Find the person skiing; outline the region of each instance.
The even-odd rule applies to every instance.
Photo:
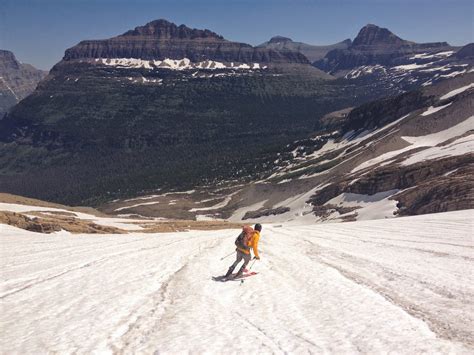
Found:
[[[251,261],[251,256],[250,249],[253,249],[255,259],[260,260],[258,249],[258,244],[260,237],[260,233],[262,229],[261,224],[257,223],[253,229],[249,226],[244,226],[243,230],[235,242],[236,246],[236,259],[234,263],[230,266],[224,278],[230,277],[235,268],[240,262],[240,261],[244,260],[243,264],[235,276],[235,278],[241,277],[247,265]]]

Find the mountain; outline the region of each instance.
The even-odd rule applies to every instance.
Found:
[[[299,52],[306,56],[310,62],[314,62],[325,57],[328,52],[335,49],[347,49],[351,44],[351,40],[347,39],[341,42],[335,44],[329,45],[312,45],[300,42],[296,42],[289,38],[280,36],[274,36],[269,41],[262,43],[259,47],[276,50],[287,50]]]
[[[367,25],[361,30],[350,46],[346,49],[336,49],[328,52],[325,58],[315,61],[313,65],[336,77],[342,77],[354,81],[371,82],[375,85],[392,85],[396,83],[410,90],[420,86],[427,86],[452,77],[466,73],[468,68],[474,63],[474,59],[472,55],[472,49],[469,44],[463,48],[449,46],[446,42],[424,43],[417,43],[404,40],[394,34],[387,29],[372,25]]]
[[[160,19],[126,32],[116,37],[106,40],[95,40],[83,41],[74,47],[67,50],[64,57],[65,61],[90,58],[138,58],[144,60],[163,60],[167,58],[173,58],[178,59],[187,58],[192,62],[199,62],[208,60],[224,62],[240,62],[247,63],[251,62],[266,63],[308,63],[307,59],[298,52],[289,50],[275,50],[251,46],[247,44],[228,41],[221,36],[209,30],[192,29],[182,25],[178,26],[166,20]]]
[[[229,41],[208,30],[197,30],[159,20],[107,40],[82,42],[67,51],[33,93],[14,107],[0,122],[0,191],[69,204],[102,205],[110,200],[131,198],[148,193],[195,190],[199,192],[206,186],[222,186],[222,193],[234,193],[234,186],[264,180],[277,186],[275,194],[260,208],[250,208],[248,212],[260,214],[284,213],[289,206],[273,206],[279,195],[288,198],[302,189],[299,172],[322,172],[341,163],[342,156],[332,152],[324,157],[322,166],[310,161],[303,162],[296,173],[285,165],[302,152],[316,151],[350,127],[361,130],[370,120],[394,118],[391,111],[386,115],[384,108],[407,113],[430,104],[424,93],[450,79],[463,78],[473,70],[469,59],[454,59],[453,51],[410,55],[416,63],[390,67],[365,67],[336,78],[312,66],[301,53],[254,47]],[[398,47],[407,45],[385,31],[361,33],[357,46],[384,47],[379,41],[387,41]],[[178,209],[173,205],[166,210],[175,217],[192,218],[199,214],[189,210],[210,207],[208,203],[196,207],[191,201],[212,200],[214,191],[204,192],[184,203],[188,208]],[[231,216],[238,206],[247,207],[260,195],[260,185],[253,186],[234,204],[225,204],[221,216]],[[295,181],[293,185],[281,193],[286,179]],[[371,104],[375,99],[400,100]],[[366,104],[368,112],[355,108]],[[441,66],[431,71],[435,63]],[[222,195],[222,204],[228,198]]]
[[[432,53],[445,51],[453,51],[454,48],[445,42],[427,43],[420,44],[402,39],[385,28],[381,28],[373,24],[369,24],[362,28],[350,46],[346,49],[336,49],[331,51],[322,59],[314,63],[315,66],[327,72],[334,72],[353,69],[361,66],[378,65],[391,66],[404,64],[405,58],[426,53]]]
[[[402,85],[375,85],[369,82],[354,85],[350,80],[337,80],[311,65],[301,53],[260,48],[229,41],[208,30],[197,30],[158,20],[110,39],[82,42],[66,51],[64,58],[56,64],[34,93],[18,104],[0,122],[0,190],[68,204],[96,204],[116,196],[134,196],[144,191],[158,188],[183,189],[224,180],[243,179],[251,180],[265,169],[267,156],[275,156],[282,146],[305,137],[321,125],[320,119],[327,113],[406,90]]]
[[[17,60],[12,52],[4,50],[0,50],[0,118],[14,105],[34,91],[39,81],[43,79],[48,74],[45,71],[39,70],[28,64],[21,63]]]
[[[474,171],[474,137],[472,131],[474,124],[474,73],[470,72],[420,89],[328,114],[322,120],[327,128],[316,132],[306,139],[292,142],[275,157],[264,162],[268,168],[254,183],[245,185],[231,183],[199,188],[187,192],[163,193],[157,192],[126,201],[118,200],[100,207],[107,213],[116,213],[204,219],[214,218],[229,219],[235,222],[249,220],[265,223],[294,221],[307,223],[372,219],[440,212],[474,208],[474,201],[472,175]]]

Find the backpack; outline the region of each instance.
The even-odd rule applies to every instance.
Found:
[[[235,241],[235,245],[239,248],[246,250],[250,250],[249,243],[253,230],[250,226],[245,226],[242,231],[236,239]]]

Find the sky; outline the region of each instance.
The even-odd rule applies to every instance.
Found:
[[[460,46],[474,41],[474,6],[472,0],[278,0],[0,0],[0,49],[12,50],[20,61],[34,65],[38,68],[48,70],[63,57],[64,51],[82,40],[110,38],[153,20],[163,18],[175,23],[201,29],[206,28],[223,35],[226,39],[257,45],[276,35],[289,37],[296,41],[319,45],[335,43],[348,38],[353,39],[364,25],[372,23],[389,29],[401,38],[418,42],[446,41],[451,44]]]

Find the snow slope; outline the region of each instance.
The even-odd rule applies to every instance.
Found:
[[[232,261],[232,256],[222,261],[221,257],[232,252],[236,231],[111,235],[41,235],[0,224],[2,249],[1,266],[1,323],[0,348],[3,353],[155,353],[166,354],[189,353],[356,353],[473,353],[474,314],[472,304],[474,289],[472,224],[473,210],[432,215],[340,224],[272,227],[264,226],[260,247],[262,259],[252,267],[260,273],[243,282],[220,283],[211,280],[211,276],[222,274]]]

